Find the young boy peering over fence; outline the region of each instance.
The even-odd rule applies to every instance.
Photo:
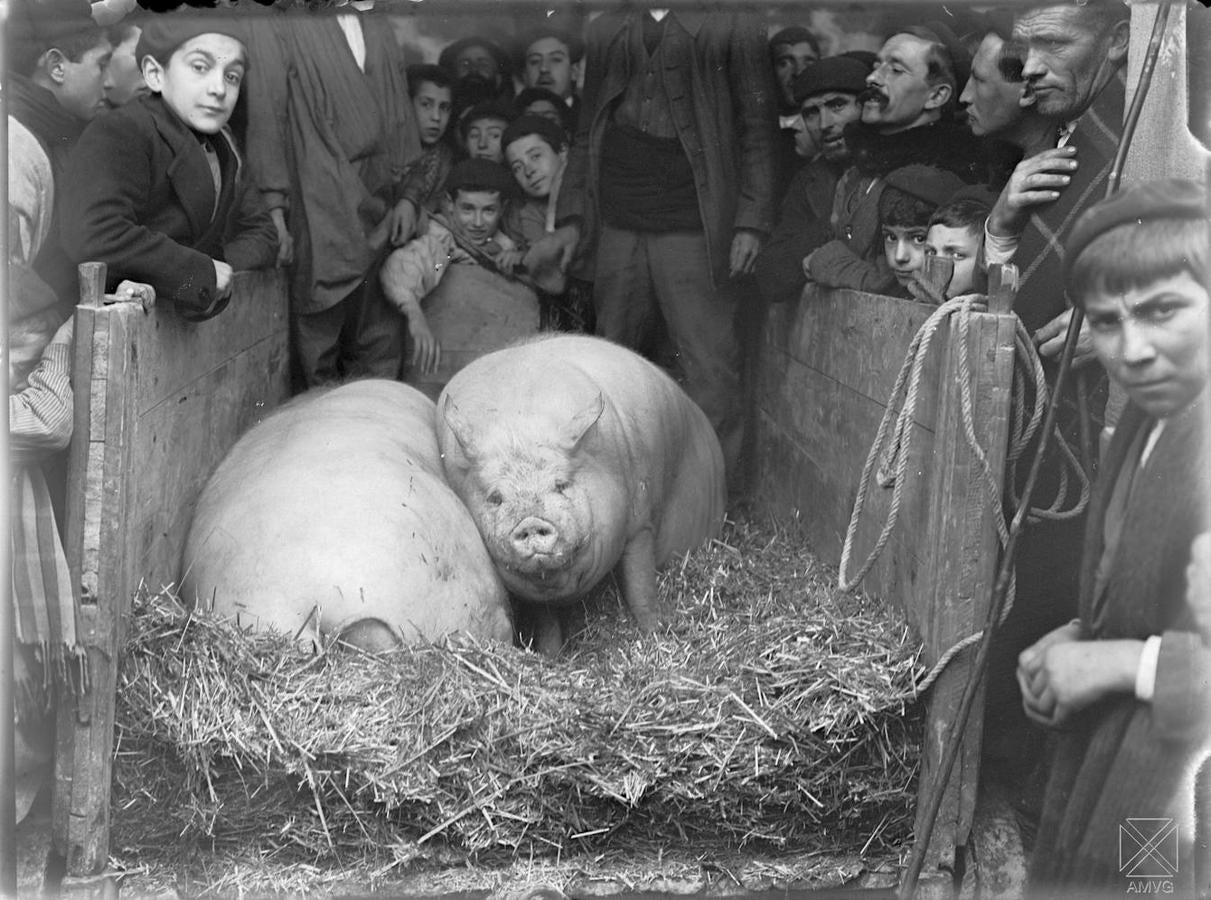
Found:
[[[1018,676],[1027,716],[1058,731],[1058,743],[1030,872],[1034,891],[1065,896],[1139,892],[1156,877],[1168,880],[1176,896],[1193,896],[1191,801],[1195,767],[1207,756],[1211,702],[1211,624],[1204,608],[1206,589],[1190,590],[1186,582],[1194,537],[1208,529],[1207,500],[1211,484],[1203,442],[1208,390],[1208,227],[1206,194],[1199,184],[1174,179],[1141,184],[1092,207],[1080,217],[1066,244],[1065,274],[1069,295],[1084,308],[1096,356],[1129,399],[1100,472],[1086,527],[1077,620],[1056,629],[1020,654]]]
[[[63,242],[75,262],[90,260],[108,263],[110,285],[126,277],[151,284],[159,296],[173,300],[180,316],[199,321],[219,313],[229,301],[233,270],[273,266],[277,251],[276,231],[259,195],[246,181],[243,163],[227,127],[250,62],[239,20],[212,13],[171,13],[150,18],[139,39],[136,55],[151,93],[95,120],[81,137],[69,161],[64,195]]]

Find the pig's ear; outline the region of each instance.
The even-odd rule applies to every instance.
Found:
[[[472,427],[463,416],[451,397],[447,395],[444,399],[441,412],[444,419],[468,460],[472,459],[476,454]]]
[[[593,401],[574,415],[563,428],[560,436],[563,447],[570,453],[574,451],[584,436],[602,415],[604,408],[604,398],[599,392]]]

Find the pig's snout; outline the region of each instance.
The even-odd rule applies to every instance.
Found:
[[[510,536],[514,550],[521,558],[528,558],[537,555],[549,555],[555,551],[558,541],[558,533],[556,527],[549,521],[532,516],[526,518],[515,527]]]

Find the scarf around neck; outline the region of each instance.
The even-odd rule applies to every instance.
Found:
[[[51,92],[24,76],[13,74],[10,79],[10,113],[36,137],[45,149],[51,162],[53,174],[57,177],[62,173],[67,154],[84,129],[86,123],[72,115],[62,106]]]

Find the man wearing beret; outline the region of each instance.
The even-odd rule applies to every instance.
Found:
[[[803,125],[819,152],[816,158],[805,164],[791,182],[782,205],[777,226],[755,265],[757,281],[765,300],[774,303],[797,298],[806,282],[802,264],[805,257],[831,237],[829,222],[837,181],[850,162],[851,156],[845,133],[846,126],[859,120],[862,108],[857,99],[864,89],[868,68],[851,57],[833,56],[809,65],[793,82],[793,91]]]
[[[737,278],[749,274],[773,220],[773,152],[776,95],[765,40],[752,16],[735,12],[629,9],[605,12],[587,27],[583,106],[558,201],[557,229],[530,249],[526,264],[534,272],[553,264],[567,269],[579,247],[577,274],[593,280],[598,334],[661,360],[673,360],[687,392],[706,413],[720,439],[732,489],[737,491],[743,426],[740,380],[741,348],[734,324],[739,295]]]
[[[291,10],[248,16],[250,54],[257,72],[249,81],[247,141],[248,161],[278,230],[280,264],[293,264],[291,293],[296,359],[306,387],[352,377],[397,377],[403,359],[403,334],[398,315],[381,296],[376,275],[384,251],[406,240],[411,206],[397,195],[406,168],[421,152],[419,135],[407,89],[405,62],[391,30],[371,0],[354,0],[334,15],[292,14]]]
[[[1194,538],[1207,530],[1211,475],[1205,444],[1209,366],[1209,228],[1205,188],[1198,183],[1169,179],[1137,185],[1095,205],[1077,219],[1066,241],[1063,275],[1068,294],[1085,312],[1092,352],[1129,399],[1100,470],[1086,525],[1076,619],[1052,630],[1019,654],[1017,675],[1027,716],[1056,733],[1057,744],[1030,870],[1030,896],[1123,896],[1163,883],[1174,896],[1196,897],[1192,800],[1196,769],[1211,749],[1211,622],[1206,584],[1188,584]]]

